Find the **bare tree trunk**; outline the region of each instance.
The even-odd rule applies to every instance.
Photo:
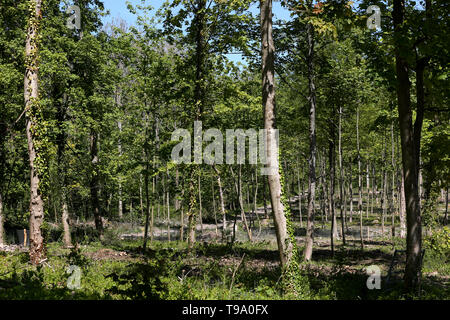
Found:
[[[156,181],[156,177],[153,177],[152,180],[152,199],[151,203],[150,222],[150,240],[151,244],[153,242],[154,232],[154,214],[155,200],[156,196],[155,195]],[[159,213],[159,202],[158,204],[158,215]]]
[[[371,216],[373,216],[374,202],[376,192],[375,177],[375,167],[376,166],[372,165],[372,184],[371,207]]]
[[[352,223],[353,213],[353,188],[352,171],[352,164],[350,160],[349,165],[349,183],[350,207],[350,213],[349,222]]]
[[[392,181],[391,200],[390,202],[391,220],[392,240],[394,241],[395,233],[395,211],[394,207],[395,195],[395,166],[396,168],[395,161],[395,152],[394,131],[394,126],[393,121],[392,119],[391,126],[391,159]]]
[[[298,203],[299,217],[300,225],[301,229],[303,227],[302,210],[302,190],[300,180],[300,168],[298,168],[297,172],[297,176],[298,192]],[[300,163],[297,164],[300,166]]]
[[[358,205],[360,228],[360,237],[361,249],[365,248],[364,247],[363,233],[362,208],[362,186],[361,159],[360,151],[359,130],[359,107],[357,107],[357,123],[356,127],[357,133],[357,147],[358,169],[358,190],[359,196],[358,201]]]
[[[316,93],[314,69],[314,54],[315,56],[314,47],[315,43],[314,34],[314,28],[312,24],[308,22],[307,27],[308,51],[307,57],[308,73],[309,95],[310,109],[309,113],[310,117],[309,134],[310,151],[309,156],[308,197],[307,226],[305,244],[304,261],[310,261],[312,256],[314,237],[315,202],[316,176],[316,154],[317,150],[316,143]]]
[[[189,197],[188,214],[187,212],[188,218],[188,249],[192,249],[196,240],[195,232],[196,226],[196,215],[195,211],[196,203],[195,190],[194,183],[195,175],[197,174],[195,169],[191,168],[190,171],[191,171],[190,175],[189,184]]]
[[[334,126],[335,125],[331,124],[329,143],[329,155],[330,177],[330,196],[329,203],[331,215],[331,232],[330,236],[331,242],[331,248],[332,256],[334,256],[334,238],[338,238],[337,229],[337,225],[335,211],[335,204],[334,200],[335,190],[335,137]]]
[[[99,160],[98,155],[98,135],[96,131],[92,128],[90,138],[90,150],[92,169],[90,184],[91,206],[93,211],[94,215],[96,229],[99,233],[101,238],[103,233],[103,224],[101,216],[100,208],[99,195],[99,171],[98,164]]]
[[[184,241],[184,203],[182,199],[181,205],[181,215],[180,220],[181,224],[180,229],[180,241]],[[185,192],[183,187],[182,192],[182,198],[183,200],[184,198],[184,194]]]
[[[199,217],[201,233],[201,236],[203,236],[203,226],[202,209],[202,204],[201,187],[201,177],[199,173],[198,178],[198,185],[199,203]]]
[[[139,192],[140,208],[141,213],[142,217],[144,215],[143,202],[143,196],[142,183],[143,185],[142,178],[142,173],[140,173],[139,180]]]
[[[445,209],[444,224],[445,226],[448,222],[448,202],[449,204],[448,198],[449,200],[448,193],[448,188],[446,191],[445,204]]]
[[[338,137],[339,166],[340,174],[340,181],[339,185],[340,189],[340,197],[339,201],[341,221],[342,236],[343,246],[347,245],[346,244],[345,237],[345,228],[344,209],[344,205],[345,201],[344,196],[344,176],[342,158],[342,114],[343,110],[341,105],[339,108],[339,114]]]
[[[64,245],[69,248],[72,245],[71,240],[68,207],[67,202],[67,194],[66,177],[66,173],[63,167],[63,163],[64,153],[66,142],[66,132],[64,126],[64,122],[66,117],[67,99],[67,94],[64,93],[63,96],[62,103],[58,103],[57,120],[57,124],[59,131],[56,137],[57,145],[57,167],[60,185],[60,193],[59,191],[60,196],[62,213],[63,237]],[[56,206],[55,209],[56,212]]]
[[[144,185],[146,204],[146,212],[144,232],[143,250],[145,253],[147,245],[150,215],[150,202],[149,185],[148,187],[149,181],[149,162],[147,157],[148,155],[146,150],[146,158],[145,156],[146,162],[146,168],[144,176]],[[153,234],[153,232],[150,233]]]
[[[322,161],[321,170],[321,179],[322,191],[324,199],[324,208],[323,210],[325,214],[325,221],[328,222],[329,208],[329,189],[327,185],[326,186],[325,174],[326,170],[325,165],[326,167],[325,160]]]
[[[227,232],[226,221],[226,214],[224,202],[223,192],[220,174],[219,170],[217,169],[215,165],[213,165],[213,169],[215,170],[217,176],[217,180],[219,191],[219,193],[220,207],[223,219],[222,237],[222,241],[225,241],[226,239]]]
[[[244,225],[245,230],[246,230],[249,241],[252,242],[252,233],[247,221],[244,208],[242,192],[242,165],[239,164],[238,176],[237,181],[234,177],[234,173],[232,167],[230,167],[231,172],[235,181],[235,185],[236,193],[238,197],[238,202],[241,214],[241,218]]]
[[[70,247],[72,245],[71,238],[70,228],[69,221],[69,214],[68,210],[67,201],[63,200],[62,210],[62,214],[63,234],[63,240],[66,247]]]
[[[170,212],[170,197],[168,181],[167,182],[167,190],[166,194],[167,204],[167,220],[168,218],[167,227],[168,237],[168,241],[171,241],[171,234],[170,236],[171,231],[171,227]]]
[[[255,166],[255,178],[253,181],[253,173],[252,176],[252,183],[254,180],[254,186],[253,205],[253,212],[257,219],[258,223],[258,229],[259,227],[257,238],[260,235],[262,226],[261,227],[261,223],[257,210],[257,205],[258,187],[258,166]]]
[[[263,180],[263,198],[264,214],[264,218],[267,219],[268,219],[268,210],[266,193],[267,187],[267,180]]]
[[[401,173],[400,194],[400,213],[399,211],[400,219],[400,237],[405,239],[406,235],[406,201],[405,197],[404,180],[404,174],[402,169]]]
[[[3,206],[3,202],[2,193],[0,189],[0,245],[3,245],[7,243],[5,243],[4,232],[4,219]]]
[[[409,50],[405,41],[401,41],[405,38],[403,28],[405,4],[405,0],[394,0],[393,5],[393,15],[395,43],[398,106],[400,129],[402,152],[402,157],[407,218],[407,253],[405,273],[405,286],[408,291],[412,291],[418,288],[420,284],[422,240],[420,206],[420,202],[418,190],[418,178],[417,157],[415,144],[414,133],[412,122],[412,114],[410,96],[410,84],[408,72],[408,64],[403,54]],[[417,140],[416,143],[421,144]]]
[[[42,0],[30,0],[30,5],[25,54],[27,63],[24,80],[24,95],[25,107],[27,111],[26,116],[26,129],[28,146],[30,170],[30,218],[29,222],[30,228],[30,259],[32,264],[37,265],[44,259],[44,240],[42,235],[41,228],[44,218],[44,202],[39,189],[41,178],[38,173],[38,169],[36,166],[36,159],[45,155],[38,154],[35,143],[36,143],[33,132],[38,124],[37,114],[41,112],[40,108],[38,80],[39,40],[40,25],[42,18],[41,8],[42,4]]]
[[[297,252],[295,239],[292,240],[287,230],[287,219],[285,213],[285,209],[281,197],[283,196],[282,192],[281,179],[278,158],[278,148],[272,148],[277,145],[275,138],[275,81],[274,72],[275,50],[272,32],[272,0],[262,0],[260,7],[262,51],[262,81],[263,93],[262,91],[264,114],[264,127],[266,131],[266,156],[269,168],[276,168],[278,172],[269,172],[273,174],[268,175],[269,190],[276,233],[281,265],[286,270],[292,266],[292,258]]]
[[[383,171],[382,169],[383,174],[382,189],[383,189],[382,206],[382,215],[381,219],[382,231],[382,235],[384,235],[385,231],[385,221],[387,206],[387,180],[386,159],[386,145],[387,147],[386,139],[386,135],[384,134],[383,154],[382,159]]]
[[[119,181],[118,190],[118,211],[119,219],[122,220],[123,216],[123,206],[122,191],[122,187],[121,172],[118,172],[118,183]],[[122,132],[122,122],[120,119],[118,122],[119,135],[118,142],[118,150],[119,156],[121,159],[122,155],[122,144],[121,140]],[[116,89],[116,102],[117,106],[121,109],[122,107],[122,103],[121,88]],[[121,66],[121,69],[123,69],[123,66]]]
[[[218,224],[216,208],[215,194],[214,183],[212,179],[211,181],[211,191],[212,199],[213,209],[215,224],[215,228],[216,240],[217,242],[218,234]]]
[[[368,220],[369,216],[369,211],[370,189],[370,183],[369,166],[369,162],[367,162],[366,167],[366,217]]]

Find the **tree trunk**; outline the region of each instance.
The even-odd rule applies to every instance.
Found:
[[[262,0],[260,7],[262,51],[262,96],[264,112],[264,126],[266,134],[266,157],[268,161],[267,167],[276,169],[276,172],[271,171],[268,177],[269,190],[276,233],[281,265],[286,271],[292,264],[292,258],[297,252],[295,239],[291,238],[287,230],[287,219],[285,213],[285,209],[281,197],[283,196],[282,192],[281,179],[278,158],[278,147],[275,138],[275,85],[274,70],[275,50],[272,32],[272,0]]]
[[[315,43],[314,32],[314,28],[312,24],[308,22],[307,27],[308,51],[307,57],[308,73],[309,95],[310,109],[309,113],[310,117],[309,134],[310,151],[309,156],[308,197],[307,225],[305,245],[304,261],[311,261],[314,241],[314,230],[315,208],[316,171],[316,97],[314,61],[315,55],[314,49]]]
[[[448,198],[449,200],[448,193],[448,189],[446,190],[445,205],[445,211],[444,222],[444,226],[447,225],[448,221],[448,202],[449,204]],[[0,227],[1,229],[1,225]]]
[[[170,198],[169,187],[169,183],[167,180],[167,190],[166,194],[167,204],[167,220],[168,218],[167,227],[168,237],[168,241],[171,241],[171,234],[170,236],[171,231],[171,227],[170,212]]]
[[[323,210],[325,214],[325,221],[328,222],[329,208],[328,202],[329,198],[329,189],[327,185],[326,184],[325,176],[326,168],[325,160],[322,160],[321,167],[321,183],[323,198],[323,203],[324,207]]]
[[[5,243],[4,232],[4,219],[3,206],[3,202],[2,193],[0,189],[0,245],[3,245],[7,243]]]
[[[223,192],[221,180],[220,173],[216,166],[214,165],[213,164],[213,168],[215,171],[217,176],[217,180],[219,191],[219,193],[220,207],[223,219],[222,237],[222,241],[226,241],[227,234],[226,219],[226,213],[225,209]]]
[[[205,97],[205,88],[204,84],[205,78],[205,70],[204,65],[207,51],[206,50],[205,32],[206,26],[206,0],[197,0],[194,9],[193,27],[195,31],[195,39],[196,43],[195,52],[195,70],[194,105],[195,119],[201,122],[204,107]],[[194,184],[196,179],[196,176],[200,174],[198,167],[195,164],[189,168],[189,199],[187,216],[188,214],[188,248],[192,249],[196,239],[195,233],[197,220],[196,203],[196,197]]]
[[[352,223],[353,213],[353,188],[352,171],[352,163],[350,160],[349,165],[349,193],[350,199],[349,197],[350,205],[350,213],[349,222]]]
[[[144,215],[143,200],[143,196],[142,183],[143,185],[142,178],[142,173],[140,173],[139,178],[139,199],[141,215],[142,216]]]
[[[212,199],[213,211],[215,224],[215,228],[216,240],[217,242],[218,234],[218,223],[217,216],[216,205],[215,194],[214,183],[212,179],[211,182],[211,191]]]
[[[366,217],[368,220],[369,216],[369,209],[370,191],[370,183],[369,166],[369,162],[367,162],[366,167]]]
[[[263,181],[263,200],[264,214],[264,218],[267,219],[268,219],[269,215],[268,214],[268,210],[266,193],[267,187],[267,181],[265,178]]]
[[[30,0],[30,5],[25,54],[26,68],[24,80],[24,95],[25,107],[27,111],[26,116],[26,129],[28,146],[30,170],[30,217],[29,221],[30,229],[30,259],[32,264],[37,265],[44,259],[44,240],[42,235],[41,228],[44,218],[44,203],[40,188],[41,177],[39,175],[37,165],[37,159],[44,156],[36,147],[37,138],[33,133],[40,124],[38,118],[41,112],[40,108],[38,80],[39,40],[40,25],[42,18],[41,8],[42,4],[42,0]]]
[[[63,234],[63,240],[66,247],[70,247],[72,245],[71,241],[71,237],[69,219],[69,214],[68,210],[67,201],[64,200],[62,206],[62,214]]]
[[[332,256],[334,256],[334,238],[338,238],[337,225],[335,211],[335,203],[334,199],[335,191],[335,133],[334,124],[331,124],[330,128],[329,149],[329,155],[330,177],[330,191],[329,204],[331,216],[331,232],[330,236],[331,242],[331,248]]]
[[[359,193],[358,200],[359,221],[360,223],[360,239],[361,249],[364,249],[363,231],[362,202],[362,182],[361,161],[360,149],[359,132],[359,107],[357,107],[357,122],[356,126],[357,136],[357,149],[358,171],[358,195]]]
[[[90,182],[90,190],[91,208],[93,211],[96,229],[99,233],[101,238],[103,234],[103,226],[100,209],[99,194],[98,196],[99,188],[99,174],[100,174],[98,166],[99,159],[98,156],[98,136],[97,132],[93,129],[91,129],[90,140],[90,150],[92,170]]]
[[[180,204],[181,208],[181,212],[180,223],[181,223],[180,230],[180,241],[184,242],[184,204],[183,200],[182,200]],[[184,200],[184,196],[185,192],[183,187],[182,192],[181,196]]]
[[[298,205],[299,215],[300,227],[303,228],[302,209],[302,191],[300,179],[300,168],[299,168],[298,168],[297,173],[298,195]],[[299,167],[300,167],[300,162],[299,164],[298,162]]]
[[[398,107],[402,153],[402,158],[407,218],[407,253],[405,273],[405,288],[411,292],[418,288],[420,283],[421,267],[422,236],[421,227],[420,202],[419,203],[416,154],[412,121],[412,114],[410,96],[410,83],[408,73],[408,65],[403,53],[408,52],[407,42],[403,41],[404,35],[403,27],[405,4],[405,0],[394,0],[393,5],[393,14],[395,47],[397,86]]]
[[[344,176],[342,158],[342,114],[343,110],[341,105],[339,108],[339,116],[338,139],[339,159],[340,181],[339,185],[340,189],[340,197],[339,201],[340,209],[341,222],[342,236],[343,245],[344,247],[346,243],[345,238],[345,228],[344,209],[344,205],[345,201],[344,196]]]
[[[253,173],[252,176],[252,183],[254,180],[254,186],[253,205],[253,212],[257,219],[258,223],[258,227],[259,229],[257,237],[259,237],[259,236],[261,232],[261,227],[262,229],[261,223],[258,212],[257,211],[257,205],[258,187],[258,166],[255,166],[255,177],[253,181]]]
[[[144,184],[146,207],[145,225],[144,229],[144,233],[143,250],[145,253],[147,245],[150,215],[150,202],[149,185],[148,187],[149,181],[149,169],[150,171],[149,165],[148,154],[146,150],[145,152],[146,156],[145,157],[146,165],[146,169],[144,175]]]
[[[188,249],[192,249],[196,240],[195,232],[196,224],[196,214],[195,212],[196,208],[195,186],[194,187],[195,175],[197,174],[195,169],[194,168],[190,168],[189,191],[189,195],[188,214],[187,212],[188,218]]]
[[[401,174],[401,178],[400,189],[399,194],[400,192],[400,213],[399,211],[400,219],[400,237],[405,239],[406,235],[406,201],[405,197],[404,180],[404,174],[402,170]]]
[[[373,216],[374,202],[375,195],[376,193],[375,176],[375,165],[372,164],[372,183],[371,200],[371,216]]]
[[[392,180],[391,201],[390,201],[391,223],[392,239],[394,244],[395,230],[395,211],[394,207],[395,195],[395,166],[396,168],[395,161],[395,151],[394,130],[394,124],[392,119],[391,126],[391,160]]]
[[[122,220],[123,216],[123,209],[122,188],[121,171],[119,168],[118,177],[118,211],[119,219]],[[122,121],[120,120],[117,122],[119,131],[118,146],[118,151],[119,157],[121,160],[122,156],[122,144],[121,140],[122,132]],[[119,109],[122,109],[122,103],[121,88],[116,89],[116,94],[115,96],[116,100],[116,104]],[[123,66],[121,66],[121,69],[123,69]]]
[[[66,116],[67,98],[67,94],[63,93],[62,103],[58,103],[57,120],[57,124],[59,131],[56,138],[57,146],[57,167],[60,184],[60,194],[62,214],[63,236],[64,246],[69,247],[72,245],[71,240],[69,216],[67,201],[66,173],[63,167],[64,154],[66,142],[66,132],[64,127],[64,123]]]
[[[382,159],[383,171],[382,169],[383,174],[382,189],[383,194],[382,201],[382,215],[381,220],[382,230],[382,234],[384,237],[385,229],[385,221],[387,206],[387,180],[386,159],[386,152],[387,146],[386,139],[386,135],[384,134],[383,154]]]
[[[175,209],[176,212],[180,210],[180,206],[179,191],[179,170],[177,166],[176,168],[175,184],[176,188],[175,201],[174,203]]]
[[[202,204],[201,187],[201,177],[199,173],[198,178],[198,188],[199,206],[199,219],[201,232],[201,236],[203,236],[203,226],[202,209]]]
[[[243,200],[242,191],[242,165],[239,165],[238,175],[237,182],[232,168],[231,166],[230,169],[234,180],[235,182],[235,187],[236,193],[238,197],[238,203],[241,214],[241,219],[244,225],[245,230],[246,230],[249,241],[252,242],[252,233],[247,221],[245,213]]]

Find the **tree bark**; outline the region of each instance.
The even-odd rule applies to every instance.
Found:
[[[357,136],[357,150],[358,172],[358,195],[359,193],[358,202],[359,221],[360,223],[360,239],[361,249],[364,249],[363,231],[362,202],[362,182],[361,161],[360,149],[359,128],[359,118],[360,116],[359,111],[359,107],[357,107],[357,122],[356,126]]]
[[[411,292],[419,287],[421,275],[421,262],[422,240],[421,223],[420,206],[418,188],[417,162],[414,138],[414,132],[412,124],[412,114],[410,96],[410,83],[408,73],[408,65],[404,55],[409,50],[406,46],[406,41],[402,41],[404,36],[403,24],[404,20],[405,0],[394,0],[393,5],[393,14],[395,47],[398,107],[402,154],[407,220],[407,254],[405,272],[405,289]]]
[[[352,169],[352,163],[350,160],[349,165],[349,193],[350,199],[349,197],[350,203],[350,213],[349,222],[352,223],[353,215],[353,188]]]
[[[302,191],[300,179],[300,168],[298,168],[297,173],[298,194],[298,205],[299,215],[300,227],[303,228],[302,208]],[[300,163],[298,162],[299,167],[300,167]]]
[[[383,194],[382,201],[382,215],[381,219],[382,231],[382,235],[384,235],[385,231],[385,221],[387,206],[387,180],[386,159],[386,152],[387,146],[386,139],[386,135],[384,134],[383,152],[382,159],[383,171],[382,169],[383,174],[382,189]]]
[[[145,209],[146,209],[144,233],[143,249],[144,253],[146,250],[148,238],[149,225],[150,221],[150,204],[149,183],[149,172],[150,168],[149,165],[148,152],[149,151],[145,150],[145,154],[146,168],[144,174],[144,182],[145,202],[146,202]]]
[[[7,243],[5,243],[4,232],[4,219],[3,206],[3,202],[2,193],[0,189],[0,245],[3,245]]]
[[[92,170],[91,169],[90,190],[91,208],[93,211],[96,229],[99,233],[101,238],[103,234],[103,224],[101,216],[100,207],[99,194],[98,196],[99,188],[99,174],[100,174],[98,166],[99,159],[98,156],[98,135],[95,129],[91,129],[90,140],[90,150]]]
[[[214,215],[215,227],[216,240],[217,242],[218,234],[218,222],[217,218],[216,203],[215,194],[214,183],[212,179],[211,182],[211,191],[212,199],[213,211]]]
[[[448,221],[448,206],[449,200],[448,193],[448,189],[446,190],[445,205],[445,211],[444,222],[444,226],[447,225]]]
[[[330,127],[329,148],[329,155],[330,177],[330,182],[329,180],[330,185],[329,204],[331,216],[331,232],[330,236],[331,242],[331,248],[332,256],[334,256],[334,238],[338,238],[337,225],[335,211],[335,203],[334,199],[335,193],[335,133],[334,124],[332,123]]]
[[[66,133],[64,127],[64,123],[66,116],[67,99],[67,95],[64,93],[62,98],[63,102],[58,104],[57,119],[57,124],[59,131],[56,138],[57,146],[57,167],[60,184],[60,193],[62,215],[63,235],[63,239],[65,247],[69,247],[72,245],[71,240],[69,216],[67,200],[68,193],[66,183],[66,173],[63,167],[64,154],[66,142]]]
[[[285,213],[285,208],[281,200],[282,192],[281,179],[278,160],[278,149],[273,149],[273,146],[277,146],[275,139],[275,85],[274,70],[275,50],[272,32],[272,0],[262,0],[260,5],[261,15],[262,65],[262,96],[264,112],[264,127],[266,131],[266,154],[269,168],[276,168],[277,172],[272,172],[268,177],[269,190],[276,233],[281,265],[286,269],[290,266],[293,254],[296,249],[295,239],[291,239],[287,231],[287,223]]]
[[[39,264],[44,258],[44,240],[42,235],[41,228],[44,218],[44,203],[40,188],[41,178],[39,175],[36,160],[44,155],[40,154],[36,147],[36,139],[34,132],[39,125],[36,114],[41,112],[39,104],[39,89],[38,85],[39,79],[38,73],[39,55],[39,39],[40,26],[42,19],[42,0],[30,0],[30,13],[27,29],[27,33],[25,53],[26,68],[24,80],[24,95],[25,107],[27,111],[26,116],[26,130],[29,156],[30,172],[30,217],[29,221],[30,231],[30,249],[29,253],[31,263],[35,265]]]
[[[203,236],[203,227],[202,208],[202,204],[201,187],[201,177],[199,173],[198,178],[198,188],[199,206],[199,219],[201,232],[201,236]]]
[[[341,105],[339,108],[339,116],[338,139],[339,159],[340,181],[339,185],[340,189],[340,197],[339,201],[340,209],[341,222],[342,236],[343,246],[347,245],[346,244],[345,237],[345,228],[344,209],[344,205],[345,201],[344,196],[344,176],[342,158],[342,114],[343,110]]]
[[[391,221],[392,240],[394,241],[395,233],[395,211],[394,207],[395,195],[395,169],[396,165],[395,164],[395,151],[394,130],[394,124],[392,119],[391,126],[391,160],[392,180],[391,199],[390,203]]]
[[[168,237],[168,241],[171,241],[171,237],[170,232],[171,234],[171,228],[170,211],[170,200],[169,183],[169,175],[167,171],[167,187],[166,185],[167,190],[166,194],[167,204],[167,220],[168,218],[167,227]]]
[[[221,180],[220,173],[216,166],[214,165],[213,164],[213,169],[215,170],[217,177],[218,189],[219,187],[219,193],[220,207],[223,219],[222,224],[223,222],[222,235],[222,241],[226,241],[227,234],[226,217],[226,213],[225,209],[223,192]]]
[[[315,43],[314,32],[314,28],[312,24],[308,22],[307,27],[308,52],[307,57],[308,74],[309,94],[310,109],[309,112],[310,119],[309,130],[309,141],[310,145],[309,160],[308,192],[307,230],[306,231],[304,261],[310,261],[312,256],[314,239],[315,200],[316,178],[316,154],[317,150],[316,143],[316,93],[314,69],[314,56],[315,54],[314,49]]]

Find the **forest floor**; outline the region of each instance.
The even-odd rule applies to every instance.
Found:
[[[253,242],[249,242],[247,234],[238,218],[234,243],[221,243],[221,229],[217,229],[215,224],[207,223],[197,227],[197,242],[192,250],[188,250],[186,242],[179,241],[180,226],[173,221],[170,231],[172,241],[168,241],[167,222],[156,217],[153,237],[146,252],[142,252],[143,228],[129,223],[110,223],[101,242],[87,236],[79,237],[75,248],[65,248],[60,241],[47,243],[47,260],[38,267],[29,265],[27,248],[12,245],[0,247],[0,299],[137,299],[194,300],[237,299],[241,300],[278,299],[289,299],[281,291],[279,259],[273,226],[261,216],[253,224]],[[403,294],[402,283],[405,255],[403,251],[397,251],[397,263],[392,265],[395,250],[404,250],[405,239],[391,236],[390,222],[386,219],[384,235],[380,226],[379,213],[363,217],[363,228],[364,250],[360,245],[358,217],[354,216],[345,234],[347,245],[343,246],[340,220],[336,219],[339,239],[335,241],[334,253],[330,245],[330,223],[317,217],[314,249],[311,263],[301,263],[302,282],[308,290],[301,299],[343,299],[347,300],[400,299],[411,298]],[[426,235],[424,242],[425,254],[423,260],[421,291],[412,298],[421,299],[450,299],[450,253],[438,250]],[[381,289],[369,290],[367,286],[368,275],[366,268],[373,265],[378,266],[381,272]],[[297,215],[294,224],[296,238],[301,252],[304,244],[305,225],[301,226]],[[68,289],[68,283],[77,275],[68,271],[69,265],[81,268],[79,287]]]

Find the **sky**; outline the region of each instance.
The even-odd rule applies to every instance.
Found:
[[[104,0],[105,9],[110,11],[110,16],[104,18],[104,22],[109,22],[113,18],[120,18],[126,21],[130,25],[136,23],[136,17],[127,10],[127,0]],[[276,0],[274,0],[273,7],[273,12],[276,19],[283,19],[287,20],[289,17],[289,13],[286,9],[282,8],[280,2]],[[155,8],[153,11],[155,11],[163,4],[164,0],[146,0],[146,4],[148,4]],[[258,8],[256,2],[252,6],[252,12],[256,14],[258,12]],[[128,0],[133,5],[141,3],[141,0]]]
[[[126,21],[128,25],[133,25],[136,23],[137,17],[129,12],[127,8],[127,2],[129,2],[133,5],[140,4],[142,0],[103,0],[105,9],[110,11],[110,15],[103,18],[104,24],[110,22],[114,19],[122,19]],[[273,6],[274,22],[276,19],[289,20],[290,15],[287,9],[282,8],[280,2],[276,0],[274,0]],[[151,5],[154,9],[151,13],[155,13],[158,8],[160,8],[164,1],[165,0],[146,0],[146,4]],[[234,62],[240,62],[245,64],[245,62],[240,54],[230,54],[232,55],[227,55],[228,59]],[[255,15],[257,15],[259,11],[256,1],[251,8],[251,12]]]

